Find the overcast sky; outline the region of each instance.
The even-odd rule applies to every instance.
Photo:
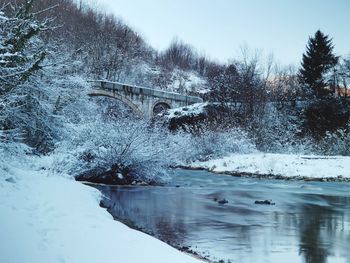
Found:
[[[335,48],[335,52],[339,55],[350,54],[350,0],[146,0],[83,0],[98,2],[101,7],[121,18],[129,25],[140,33],[153,47],[161,50],[166,48],[175,36],[193,46],[210,57],[219,61],[226,62],[238,55],[241,46],[246,45],[253,49],[261,49],[266,54],[273,52],[275,59],[283,64],[299,64],[309,36],[319,29],[332,37]]]

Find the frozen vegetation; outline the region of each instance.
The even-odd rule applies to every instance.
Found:
[[[242,56],[227,64],[220,64],[200,55],[190,46],[175,39],[167,50],[160,52],[149,46],[139,34],[113,16],[103,14],[86,6],[77,6],[74,1],[51,0],[47,1],[19,1],[15,7],[9,1],[0,1],[0,114],[0,262],[112,262],[117,255],[121,262],[194,262],[198,261],[150,237],[132,230],[117,222],[99,206],[100,194],[95,190],[76,182],[74,178],[98,180],[103,177],[117,184],[160,184],[167,180],[167,170],[177,166],[208,169],[215,172],[300,178],[349,178],[350,139],[349,126],[349,100],[321,96],[317,86],[314,93],[297,81],[298,72],[290,68],[281,69],[272,63],[267,63],[257,54],[242,51]],[[205,103],[170,110],[149,121],[138,118],[123,104],[108,98],[91,98],[87,95],[91,89],[90,79],[101,79],[155,88],[202,97]],[[349,80],[350,59],[344,58],[337,66],[344,83]]]

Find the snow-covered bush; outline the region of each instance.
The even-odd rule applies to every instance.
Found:
[[[298,115],[298,111],[289,105],[286,104],[279,107],[278,103],[269,103],[265,108],[263,113],[258,118],[254,118],[253,122],[249,128],[251,136],[254,138],[255,143],[260,151],[275,153],[310,153],[312,149],[311,144],[312,144],[310,139],[306,137],[303,138],[299,137],[301,124],[301,121]]]
[[[103,104],[104,100],[93,98],[89,99],[85,91],[87,83],[79,85],[79,81],[74,85],[72,84],[70,96],[75,98],[74,102],[71,102],[61,110],[62,117],[66,120],[61,135],[64,140],[58,144],[54,154],[57,156],[56,160],[55,169],[73,175],[77,175],[98,169],[107,171],[114,166],[136,179],[144,181],[156,181],[166,174],[166,170],[169,166],[177,163],[177,159],[181,156],[181,147],[189,147],[180,141],[180,137],[172,134],[162,127],[156,125],[152,125],[147,121],[131,117],[120,112],[111,112],[111,107]],[[115,109],[120,109],[116,101],[115,103]],[[184,141],[184,136],[181,137]]]
[[[231,129],[233,130],[221,131],[217,131],[207,130],[199,135],[192,135],[188,149],[185,161],[206,160],[215,158],[219,158],[233,153],[248,153],[255,152],[256,150],[255,146],[246,133],[241,130],[237,129]]]
[[[256,151],[254,146],[245,133],[239,130],[233,130],[222,132],[207,131],[199,136],[183,132],[172,133],[160,126],[150,124],[144,120],[127,118],[111,119],[106,119],[95,104],[95,109],[84,113],[77,122],[66,123],[66,138],[55,151],[57,157],[56,168],[73,175],[77,175],[98,169],[107,171],[114,167],[136,179],[144,181],[158,181],[165,177],[170,166],[185,165],[192,161],[223,157],[232,153],[248,153]]]
[[[323,154],[332,155],[342,155],[349,156],[350,154],[350,123],[349,123],[347,128],[345,129],[339,129],[333,133],[327,132],[324,138],[320,141],[318,145],[318,149],[319,153]]]
[[[66,153],[58,164],[62,167],[68,168],[70,173],[76,175],[90,170],[99,169],[108,170],[113,166],[117,166],[118,168],[134,178],[149,181],[157,181],[166,173],[166,169],[173,163],[177,155],[178,147],[172,144],[171,135],[156,127],[150,127],[148,123],[140,120],[131,121],[126,119],[117,121],[101,121],[98,117],[89,121],[70,128],[71,137],[55,151],[69,153],[69,158]]]

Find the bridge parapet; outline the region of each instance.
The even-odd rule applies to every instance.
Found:
[[[120,91],[126,93],[137,95],[143,95],[155,97],[162,99],[168,100],[172,100],[186,102],[190,104],[203,102],[203,100],[199,97],[183,95],[178,93],[165,91],[143,87],[129,85],[117,82],[113,82],[97,80],[98,81],[92,81],[94,87],[100,89]]]

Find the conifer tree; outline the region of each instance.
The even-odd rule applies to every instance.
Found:
[[[299,72],[299,79],[300,83],[311,89],[316,96],[316,97],[321,98],[327,96],[331,90],[326,88],[330,81],[328,73],[329,74],[332,68],[334,68],[338,61],[338,57],[333,54],[333,48],[332,39],[330,39],[328,35],[323,34],[319,29],[315,34],[314,37],[310,37],[308,43],[306,51],[303,55],[303,57],[301,65],[302,67]]]

